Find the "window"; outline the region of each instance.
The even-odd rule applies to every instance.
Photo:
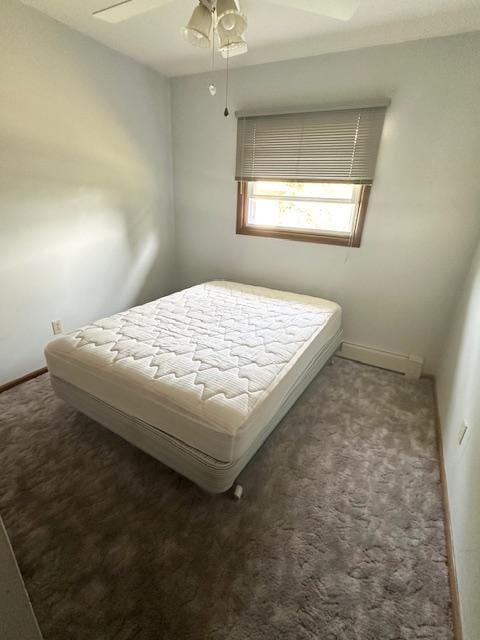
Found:
[[[263,114],[238,114],[236,178],[238,184],[237,233],[343,245],[358,247],[360,243],[384,120],[386,104],[364,107],[320,110],[297,113]]]
[[[366,185],[358,185],[350,183],[327,183],[240,181],[238,190],[237,233],[342,245],[347,246],[359,246],[366,212],[370,187]]]

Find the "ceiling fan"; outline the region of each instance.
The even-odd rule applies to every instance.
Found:
[[[187,41],[196,46],[207,47],[215,43],[215,32],[218,39],[218,49],[224,58],[242,54],[247,52],[247,44],[244,36],[247,24],[247,16],[241,12],[238,0],[199,0],[187,25],[182,30]],[[360,4],[360,0],[267,0],[271,3],[337,19],[346,21],[351,18]],[[151,10],[171,3],[176,0],[119,0],[109,5],[91,12],[94,17],[111,23],[118,23]]]

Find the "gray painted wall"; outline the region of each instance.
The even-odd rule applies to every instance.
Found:
[[[43,348],[52,335],[50,321],[60,318],[67,330],[171,291],[174,253],[171,159],[170,87],[167,79],[13,0],[2,0],[0,39],[0,384],[44,365]]]
[[[444,447],[457,571],[465,636],[465,640],[477,640],[480,636],[480,611],[479,607],[480,581],[480,244],[465,286],[456,308],[437,379],[437,389]],[[459,434],[464,422],[469,426],[460,446]]]
[[[427,370],[434,371],[449,312],[471,258],[480,221],[477,210],[480,197],[477,160],[480,143],[480,83],[475,81],[480,63],[480,34],[412,42],[239,69],[231,72],[230,111],[368,100],[387,96],[393,100],[387,116],[361,249],[355,249],[235,235],[236,186],[234,182],[236,127],[235,117],[223,118],[224,72],[173,79],[174,180],[179,270],[178,287],[214,278],[225,278],[316,295],[336,300],[344,307],[345,340],[395,352],[427,356]],[[219,90],[215,98],[210,97],[207,87],[213,76]]]

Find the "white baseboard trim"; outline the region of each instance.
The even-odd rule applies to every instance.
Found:
[[[347,342],[343,342],[341,347],[337,355],[344,358],[402,373],[408,378],[413,379],[418,379],[422,373],[424,358],[413,354],[400,354],[386,351],[374,348]]]
[[[440,476],[442,492],[442,498],[444,514],[447,561],[449,576],[449,582],[451,598],[451,604],[454,640],[463,640],[463,629],[457,569],[453,536],[452,516],[450,506],[446,467],[446,462],[438,400],[437,387],[437,381],[432,375],[435,416],[435,427],[437,439],[437,446],[440,469]]]

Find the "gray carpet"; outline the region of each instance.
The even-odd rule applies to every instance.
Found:
[[[47,374],[0,395],[0,508],[46,640],[314,640],[452,640],[451,619],[438,463],[436,455],[431,381],[408,382],[400,375],[338,359],[318,376],[242,474],[246,497],[237,503],[227,496],[211,496],[53,397]]]

